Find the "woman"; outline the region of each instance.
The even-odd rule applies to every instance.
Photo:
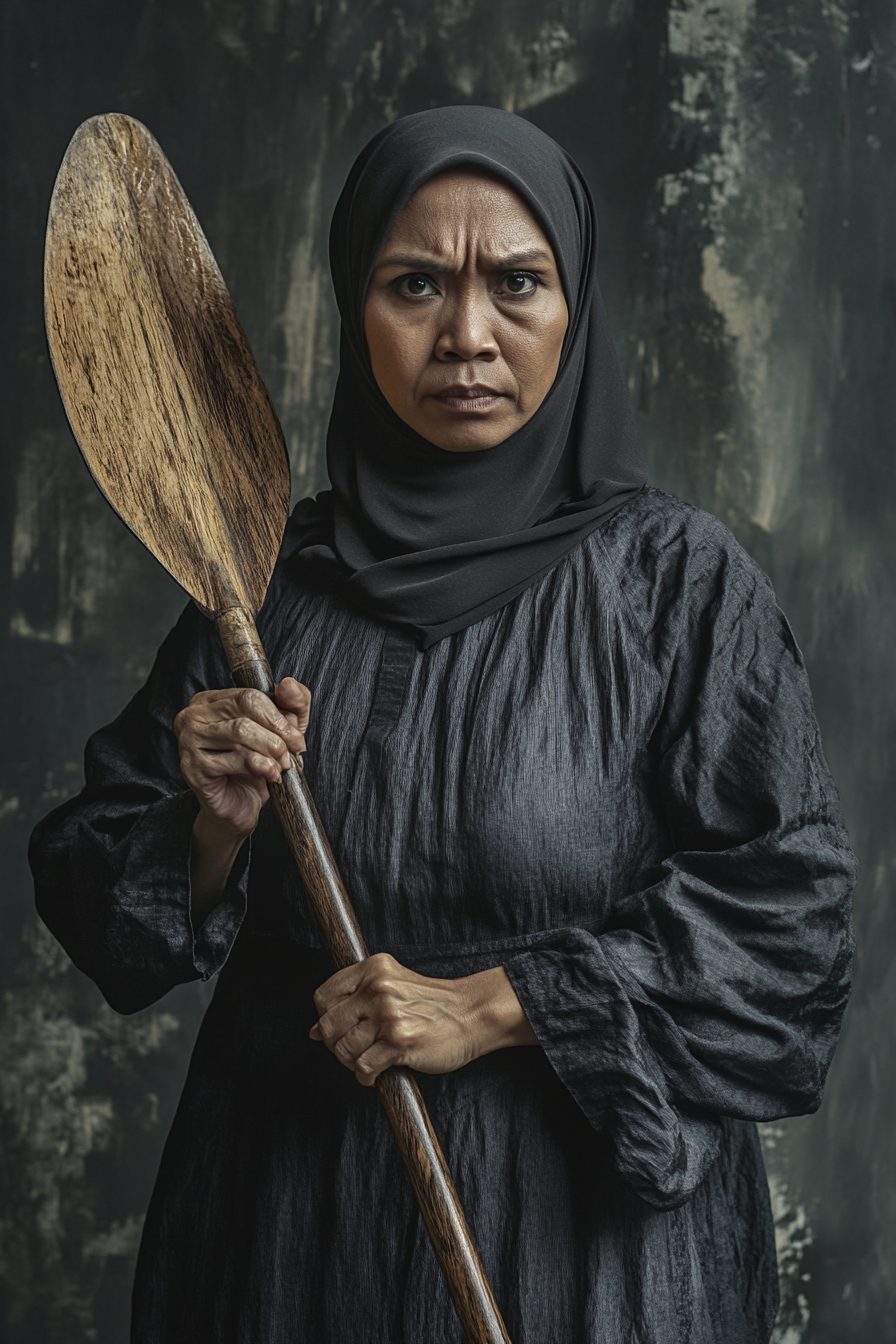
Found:
[[[190,606],[163,647],[146,688],[88,747],[86,789],[37,828],[32,856],[41,915],[114,1006],[125,1013],[157,1000],[172,984],[219,973],[149,1211],[136,1275],[133,1339],[140,1344],[383,1344],[461,1341],[461,1333],[370,1083],[394,1061],[415,1067],[514,1344],[766,1344],[777,1308],[774,1242],[755,1122],[816,1108],[848,991],[853,863],[818,736],[801,657],[765,578],[717,521],[649,487],[595,279],[596,225],[587,186],[566,154],[524,120],[487,108],[445,108],[402,119],[373,139],[355,164],[334,216],[330,255],[342,322],[341,365],[327,448],[332,491],[296,508],[258,626],[279,680],[276,706],[231,684],[213,628]],[[266,799],[309,731],[308,777],[374,957],[332,977]]]

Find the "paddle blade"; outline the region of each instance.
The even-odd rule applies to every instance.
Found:
[[[57,177],[50,208],[45,259],[45,313],[51,357],[69,421],[86,462],[102,492],[130,528],[194,599],[213,613],[235,604],[256,612],[263,601],[285,525],[289,502],[289,469],[282,432],[231,299],[199,223],[167,159],[144,125],[120,113],[88,119],[74,135]]]

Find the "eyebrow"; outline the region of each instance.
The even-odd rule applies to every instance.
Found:
[[[439,261],[432,256],[404,254],[381,256],[377,266],[397,266],[409,270],[435,274],[452,272],[455,268],[452,264]],[[550,254],[541,249],[532,249],[493,259],[490,267],[495,270],[511,270],[541,262],[550,264],[552,260]]]

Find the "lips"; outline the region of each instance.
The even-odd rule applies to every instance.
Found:
[[[430,394],[447,409],[466,413],[490,410],[505,395],[483,384],[456,384],[437,393]]]

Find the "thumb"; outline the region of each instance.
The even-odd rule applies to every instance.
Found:
[[[295,716],[297,729],[304,734],[308,726],[310,717],[311,699],[311,693],[309,689],[292,677],[286,677],[277,684],[274,691],[275,702],[281,711]]]

